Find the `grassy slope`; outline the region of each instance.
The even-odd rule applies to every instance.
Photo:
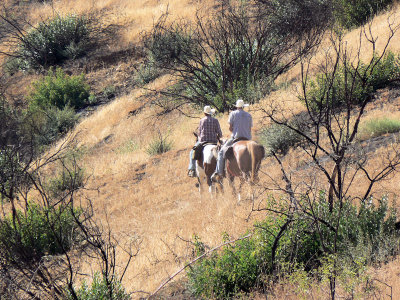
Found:
[[[236,200],[228,193],[213,199],[206,194],[200,196],[194,185],[195,181],[186,177],[189,150],[193,143],[192,130],[196,128],[201,114],[196,118],[187,118],[173,112],[162,118],[155,118],[157,108],[149,106],[142,90],[136,89],[99,109],[80,123],[76,129],[79,145],[86,149],[83,162],[90,177],[89,187],[97,190],[84,192],[93,200],[98,218],[105,221],[106,215],[114,233],[122,245],[138,235],[142,241],[140,253],[128,270],[123,283],[129,291],[141,290],[152,291],[170,274],[180,267],[190,254],[188,244],[179,238],[189,240],[195,232],[210,246],[221,243],[221,234],[225,231],[234,237],[243,233],[253,223],[246,221],[252,204],[247,200],[236,206]],[[92,1],[72,0],[55,1],[54,9],[59,13],[84,12],[93,9],[106,12],[110,22],[116,22],[125,26],[120,43],[111,47],[110,52],[122,49],[137,41],[140,32],[150,27],[155,19],[168,8],[174,18],[192,18],[197,6],[211,3],[174,0],[148,1],[113,0]],[[173,150],[160,156],[150,157],[146,154],[145,149],[159,129],[164,134],[169,134],[170,139],[174,142]],[[396,261],[373,273],[394,287],[393,295],[400,295],[400,284],[396,283],[400,267],[400,263]],[[366,112],[368,117],[391,114],[395,117],[400,117],[398,111],[400,100],[396,98],[390,106],[386,104],[385,94],[382,94],[382,105],[371,105]],[[260,105],[265,105],[270,101],[281,101],[286,108],[302,108],[296,100],[293,83],[287,90],[274,93]],[[52,14],[52,6],[39,4],[34,7],[31,15],[34,21]],[[374,32],[379,37],[378,45],[383,39],[387,14],[375,19]],[[267,159],[262,163],[262,171],[275,178],[280,178],[279,170],[272,161]],[[388,191],[398,195],[398,177],[377,187],[377,190]],[[92,81],[101,86],[106,86],[106,72],[97,71],[88,74]],[[292,151],[285,160],[286,165],[298,166],[305,162],[298,161],[298,153]],[[262,126],[263,120],[261,113],[253,111],[256,126],[255,131]],[[158,89],[168,83],[168,77],[163,77],[151,84]],[[218,116],[221,123],[224,134],[228,134],[227,116]],[[358,36],[358,31],[354,31],[347,36],[351,45]],[[390,47],[396,51],[400,51],[400,44],[397,37]],[[288,75],[287,79],[298,77],[299,69],[294,68]],[[268,185],[268,177],[262,173],[262,182]],[[123,81],[130,74],[120,74]],[[374,160],[372,166],[380,164],[378,160]],[[254,214],[252,220],[262,216]]]

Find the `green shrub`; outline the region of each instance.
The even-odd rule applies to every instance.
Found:
[[[61,63],[65,60],[76,58],[83,55],[89,50],[92,45],[90,34],[91,29],[89,20],[82,16],[69,15],[64,17],[58,16],[54,18],[40,23],[21,39],[19,47],[14,55],[15,57],[12,64],[22,70],[37,69],[41,67],[46,67]]]
[[[41,109],[32,109],[28,112],[32,121],[34,122],[34,129],[35,127],[34,135],[36,143],[39,147],[48,145],[56,141],[59,137],[63,135],[73,128],[78,119],[78,117],[74,109],[68,106],[62,109],[57,109],[59,108],[51,106],[45,110]]]
[[[164,28],[166,20],[164,18],[158,22],[150,33],[143,38],[145,48],[147,49],[150,60],[154,62],[155,65],[166,67],[176,64],[178,64],[189,57],[193,47],[192,37],[183,26],[172,26],[166,30]]]
[[[272,89],[273,83],[267,76],[272,72],[271,68],[273,56],[270,49],[265,46],[261,48],[255,42],[252,44],[231,45],[221,63],[220,57],[216,57],[211,60],[199,70],[194,70],[192,83],[187,87],[186,91],[188,98],[204,97],[208,102],[213,104],[219,111],[223,111],[234,106],[234,104],[238,98],[246,99],[247,102],[254,103],[266,94]]]
[[[228,299],[240,292],[249,292],[255,285],[259,275],[261,274],[261,268],[263,262],[257,252],[257,245],[255,239],[245,239],[237,243],[233,246],[229,246],[223,250],[219,255],[215,253],[206,259],[203,260],[191,269],[188,273],[190,281],[190,287],[192,291],[196,296],[208,298]]]
[[[347,104],[352,105],[357,105],[368,99],[373,92],[390,84],[394,80],[400,76],[400,62],[399,57],[394,55],[392,52],[388,52],[380,61],[376,55],[368,66],[362,62],[356,71],[351,65],[340,65],[335,73],[326,73],[318,74],[315,80],[308,83],[306,98],[307,103],[311,110],[318,111],[328,108],[333,108],[340,107]]]
[[[303,139],[303,137],[293,130],[283,125],[273,124],[266,128],[261,131],[260,137],[262,144],[266,147],[266,151],[267,155],[271,155],[273,153],[281,154],[285,155],[291,147],[294,147],[300,143]]]
[[[394,2],[391,0],[354,0],[350,1],[346,0],[335,0],[335,9],[334,13],[335,17],[339,23],[346,28],[351,28],[359,26],[365,23],[379,12],[385,9]]]
[[[22,261],[38,260],[45,255],[52,255],[61,254],[70,249],[79,239],[79,231],[70,206],[64,206],[44,208],[34,203],[30,203],[28,208],[25,212],[21,211],[17,211],[17,220],[14,224],[11,214],[0,221],[0,248],[4,259],[12,261],[24,260]],[[74,209],[74,214],[79,218],[80,212],[79,210]]]
[[[164,153],[169,151],[172,147],[172,142],[168,140],[168,137],[166,136],[162,136],[160,133],[158,136],[151,141],[146,150],[146,152],[150,155],[155,155]]]
[[[358,134],[358,140],[364,140],[375,137],[390,133],[400,132],[400,121],[396,119],[384,118],[379,119],[373,119],[366,122],[361,123]]]
[[[387,198],[385,197],[379,200],[377,205],[370,203],[370,199],[361,202],[359,207],[346,200],[342,205],[335,203],[333,211],[329,212],[329,205],[327,201],[322,198],[314,204],[313,210],[321,220],[323,220],[327,223],[319,223],[319,230],[312,219],[304,218],[302,214],[298,215],[285,236],[282,238],[279,252],[280,262],[290,262],[303,265],[310,269],[314,268],[321,263],[321,258],[325,255],[322,250],[322,242],[324,246],[330,249],[335,249],[335,237],[336,233],[326,224],[330,224],[333,226],[340,216],[340,225],[336,237],[337,241],[336,246],[338,258],[351,263],[362,260],[366,263],[384,262],[394,256],[398,249],[398,243],[400,239],[399,233],[395,231],[395,226],[397,215],[396,211],[388,207]]]
[[[89,103],[90,89],[89,85],[85,82],[85,78],[83,74],[79,76],[67,76],[61,68],[57,68],[55,74],[51,69],[49,72],[44,78],[33,83],[33,89],[29,97],[30,103],[30,107],[37,107],[45,110],[53,106],[61,110],[68,106],[77,109],[81,108]]]
[[[155,62],[151,59],[149,59],[149,60],[140,65],[135,75],[135,79],[136,81],[139,85],[143,85],[149,83],[157,78],[162,74],[162,70],[158,68]]]
[[[271,217],[262,222],[256,223],[256,228],[251,237],[237,242],[228,246],[219,252],[214,252],[211,256],[202,259],[188,271],[189,285],[191,290],[196,296],[204,298],[229,299],[240,293],[247,293],[255,288],[256,285],[261,282],[261,275],[268,273],[271,269],[271,251],[275,237],[279,231],[279,226],[283,224],[285,218],[273,218]],[[197,237],[195,244],[201,246],[204,252],[204,246]],[[198,250],[197,255],[202,254]]]
[[[374,204],[368,199],[355,206],[349,199],[342,203],[336,202],[331,213],[325,192],[321,192],[319,198],[312,202],[305,195],[300,206],[310,214],[306,214],[302,209],[295,212],[290,218],[285,214],[269,216],[262,222],[257,223],[252,236],[211,255],[202,259],[188,271],[191,290],[197,296],[206,298],[229,299],[240,293],[246,293],[254,289],[263,277],[276,275],[281,276],[289,275],[299,269],[307,271],[307,276],[314,274],[321,276],[329,270],[332,264],[327,263],[327,258],[332,257],[332,252],[337,263],[335,268],[336,276],[346,278],[350,273],[357,277],[365,265],[375,263],[385,262],[396,255],[399,249],[400,235],[395,228],[397,213],[394,209],[389,208],[386,196]],[[339,218],[340,220],[337,235],[334,229]],[[312,210],[315,218],[311,217],[311,208],[306,207],[313,202]],[[281,237],[276,242],[277,235]]]
[[[108,287],[105,275],[101,275],[98,273],[94,273],[93,280],[91,286],[90,286],[84,281],[81,286],[76,292],[79,300],[96,300],[100,299],[115,300],[126,300],[131,299],[124,289],[120,282],[113,278],[113,279]],[[70,294],[69,299],[74,299]],[[110,298],[110,292],[112,296]]]
[[[54,177],[49,180],[48,187],[50,194],[53,198],[58,198],[63,195],[66,191],[69,192],[74,191],[78,189],[83,186],[84,177],[84,173],[82,169],[68,171],[64,169],[58,176]]]

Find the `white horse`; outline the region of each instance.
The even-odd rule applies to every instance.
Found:
[[[218,146],[213,144],[209,144],[204,146],[202,158],[196,161],[196,170],[198,181],[199,190],[201,193],[203,189],[202,186],[202,182],[205,182],[208,186],[210,194],[215,192],[215,186],[211,180],[211,176],[214,172],[216,167],[216,157],[215,155],[218,151]]]

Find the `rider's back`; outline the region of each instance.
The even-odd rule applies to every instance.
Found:
[[[229,120],[228,122],[232,125],[232,138],[236,139],[237,138],[245,138],[249,140],[251,140],[252,136],[251,135],[252,119],[251,115],[247,112],[243,110],[239,109],[241,110],[236,110],[230,113]]]

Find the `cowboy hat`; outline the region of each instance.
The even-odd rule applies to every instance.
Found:
[[[249,106],[249,104],[245,104],[243,100],[242,99],[238,99],[236,103],[236,106],[237,108],[241,108]]]
[[[209,114],[213,114],[215,113],[215,109],[211,109],[211,107],[209,106],[205,106],[204,109],[204,113]]]

